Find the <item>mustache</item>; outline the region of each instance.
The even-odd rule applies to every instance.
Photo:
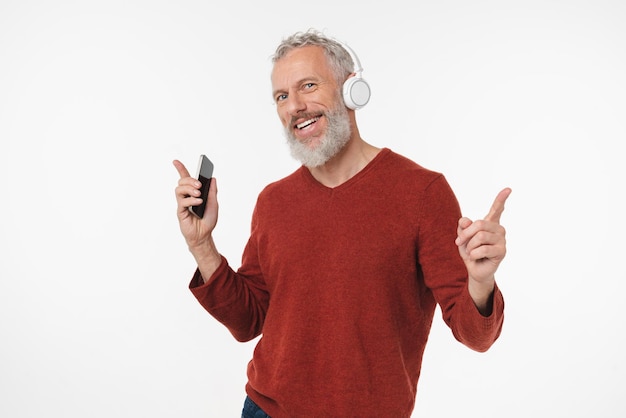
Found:
[[[315,113],[309,112],[305,113],[302,113],[296,116],[292,116],[290,121],[290,125],[289,125],[291,129],[295,126],[298,120],[306,120],[322,116],[326,116],[326,112],[317,112]]]

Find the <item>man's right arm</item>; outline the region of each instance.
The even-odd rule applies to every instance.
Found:
[[[175,192],[177,203],[177,215],[181,232],[186,241],[189,250],[195,259],[204,282],[209,279],[221,264],[222,259],[216,247],[212,237],[212,232],[216,226],[218,215],[217,188],[216,180],[212,178],[204,215],[202,220],[192,213],[188,208],[202,202],[200,189],[202,185],[200,181],[190,176],[189,172],[182,162],[174,159],[173,163],[180,176]]]
[[[201,183],[190,176],[184,165],[175,159],[174,164],[180,176],[175,192],[177,203],[177,213],[180,229],[198,266],[189,288],[203,307],[214,317],[224,324],[238,341],[248,341],[261,334],[269,301],[269,295],[262,277],[258,274],[251,277],[242,277],[232,270],[224,258],[219,253],[211,236],[216,225],[218,216],[217,187],[216,180],[212,178],[204,215],[202,219],[191,213],[188,207],[201,204],[200,193]]]

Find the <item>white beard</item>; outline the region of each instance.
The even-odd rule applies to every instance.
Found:
[[[289,125],[284,128],[285,133],[292,157],[299,161],[305,166],[309,168],[317,167],[323,165],[333,157],[338,154],[349,141],[351,133],[349,116],[346,108],[342,104],[338,108],[325,113],[324,116],[327,120],[327,132],[321,137],[317,146],[313,147],[306,143],[299,141],[291,131]]]

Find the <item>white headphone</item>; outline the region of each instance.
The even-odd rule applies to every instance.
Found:
[[[355,75],[349,78],[344,82],[342,92],[343,90],[343,98],[346,106],[350,109],[356,110],[361,108],[368,103],[371,95],[371,91],[369,85],[362,77],[362,72],[363,70],[360,62],[354,51],[345,43],[340,43],[350,55],[354,63],[355,67],[354,71]]]

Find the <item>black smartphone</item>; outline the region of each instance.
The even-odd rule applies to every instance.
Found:
[[[204,214],[208,197],[209,190],[214,167],[213,163],[206,156],[202,154],[199,160],[197,174],[196,178],[202,183],[201,189],[201,194],[202,204],[195,206],[191,206],[189,209],[192,213],[200,218],[202,218]]]

